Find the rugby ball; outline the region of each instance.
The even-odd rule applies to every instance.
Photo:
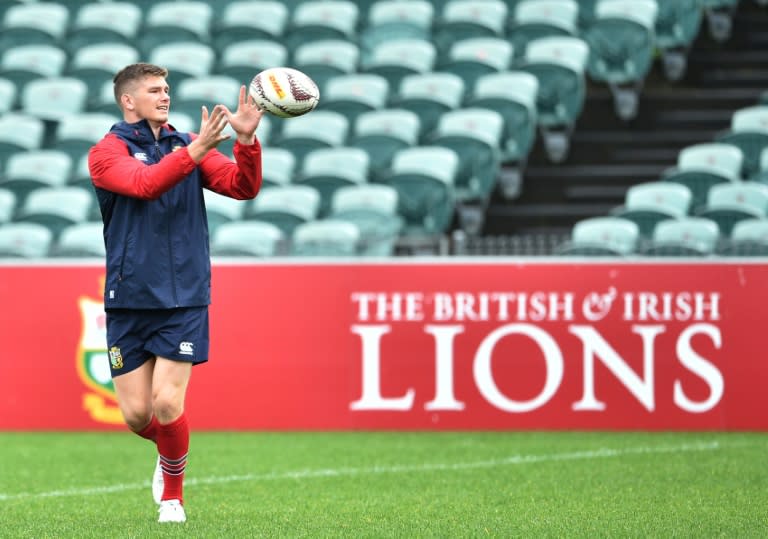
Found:
[[[290,118],[300,116],[313,110],[319,102],[319,89],[313,80],[301,71],[285,67],[273,67],[258,73],[252,80],[249,87],[249,92],[259,107],[276,116],[283,118]]]

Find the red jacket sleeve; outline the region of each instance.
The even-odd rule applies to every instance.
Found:
[[[108,134],[89,151],[89,170],[95,186],[123,195],[146,200],[156,199],[184,179],[196,166],[185,147],[165,156],[157,164],[147,165],[130,155],[126,144],[114,135]]]
[[[259,191],[262,183],[262,167],[260,143],[256,139],[252,145],[245,145],[235,141],[234,150],[235,163],[219,151],[213,150],[207,153],[200,163],[205,186],[209,189],[223,195],[236,199],[245,200],[254,198]]]

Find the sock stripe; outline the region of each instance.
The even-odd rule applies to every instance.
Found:
[[[175,465],[181,464],[181,463],[186,461],[188,456],[188,452],[186,455],[185,453],[182,457],[175,459],[171,459],[166,457],[162,455],[159,455],[162,464]]]

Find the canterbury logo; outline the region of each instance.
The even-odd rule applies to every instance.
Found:
[[[280,99],[284,98],[286,94],[278,82],[274,74],[270,74],[268,78],[273,88],[277,94]]]
[[[193,355],[194,353],[193,349],[194,345],[193,343],[189,342],[181,342],[179,346],[179,353],[183,355]]]

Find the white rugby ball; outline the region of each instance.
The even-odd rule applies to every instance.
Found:
[[[276,116],[284,118],[298,117],[311,111],[317,106],[319,100],[319,89],[313,80],[301,71],[285,67],[273,67],[258,73],[252,80],[249,87],[249,92],[259,107]]]

